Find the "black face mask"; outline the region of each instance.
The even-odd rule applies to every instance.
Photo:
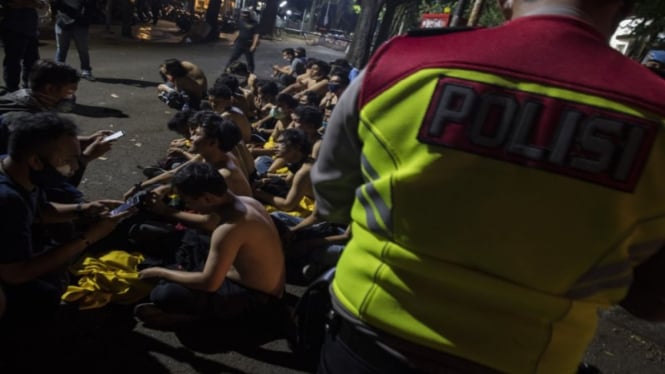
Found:
[[[58,172],[56,168],[51,165],[48,161],[41,159],[43,166],[42,170],[38,170],[30,169],[30,179],[32,183],[38,186],[43,187],[57,187],[68,181],[67,177]]]

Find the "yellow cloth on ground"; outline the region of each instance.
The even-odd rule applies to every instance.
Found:
[[[284,213],[294,216],[303,218],[309,216],[313,212],[315,205],[315,200],[305,196],[300,200],[298,207],[291,211],[284,211]],[[266,209],[269,213],[276,211],[281,211],[275,207],[271,205],[265,205]]]
[[[69,267],[70,272],[79,277],[78,285],[70,285],[62,296],[62,300],[69,302],[79,302],[79,309],[91,309],[103,307],[110,302],[115,302],[123,304],[131,304],[148,295],[153,287],[151,283],[140,280],[137,266],[145,259],[140,253],[129,253],[118,250],[114,250],[98,257],[85,257]]]

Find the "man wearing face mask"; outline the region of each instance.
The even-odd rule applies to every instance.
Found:
[[[16,91],[0,97],[0,154],[6,154],[9,131],[8,123],[16,116],[26,112],[32,113],[45,112],[71,112],[75,105],[75,95],[80,77],[76,69],[63,63],[58,63],[51,60],[38,60],[32,68],[30,76],[30,88]],[[103,130],[88,136],[79,136],[80,146],[84,150],[78,170],[69,180],[71,187],[53,188],[49,190],[49,198],[54,201],[65,202],[74,202],[82,200],[82,194],[74,187],[80,182],[87,163],[110,151],[112,143],[104,143],[100,141],[113,131]]]
[[[330,322],[318,372],[322,373],[374,372],[379,373],[575,373],[597,327],[598,309],[621,303],[630,313],[652,320],[665,320],[665,250],[665,192],[662,182],[665,159],[665,85],[644,68],[610,48],[607,42],[620,21],[629,15],[633,2],[620,0],[500,0],[512,13],[512,20],[496,29],[417,31],[393,39],[378,50],[359,77],[351,83],[333,110],[312,176],[319,214],[333,223],[351,223],[352,236],[337,265],[331,289],[334,316]]]
[[[63,273],[70,260],[110,233],[122,217],[108,218],[105,214],[111,207],[122,202],[98,201],[89,203],[68,205],[49,202],[46,198],[43,188],[59,178],[70,177],[77,169],[80,150],[76,126],[69,120],[52,113],[26,114],[20,117],[22,124],[12,131],[9,141],[8,155],[0,157],[0,235],[3,240],[3,249],[0,253],[0,284],[6,295],[7,311],[0,321],[0,336],[3,340],[14,333],[34,338],[33,333],[43,334],[43,329],[53,325],[55,313],[60,304],[60,297],[66,285],[62,283]],[[43,248],[34,239],[33,226],[38,223],[70,222],[83,214],[90,217],[96,216],[100,219],[78,237],[51,248]]]

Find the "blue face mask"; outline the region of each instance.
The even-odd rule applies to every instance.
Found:
[[[328,91],[333,92],[340,88],[341,84],[337,83],[328,83]]]

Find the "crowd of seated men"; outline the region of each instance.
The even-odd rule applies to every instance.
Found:
[[[283,69],[276,65],[275,75],[263,80],[249,73],[243,63],[235,63],[209,85],[205,73],[192,62],[169,59],[159,68],[165,82],[156,87],[161,99],[178,110],[165,125],[176,135],[162,155],[155,155],[155,166],[143,170],[146,178],[129,187],[122,199],[89,201],[76,187],[87,164],[111,149],[112,143],[103,141],[108,131],[80,137],[76,124],[56,113],[73,100],[80,75],[71,66],[40,60],[33,70],[30,89],[0,97],[0,145],[5,155],[0,156],[0,197],[2,222],[13,221],[13,225],[3,225],[1,235],[11,241],[11,249],[0,255],[0,303],[5,311],[0,320],[0,330],[27,336],[23,327],[53,325],[64,293],[75,281],[68,276],[67,267],[87,256],[99,256],[112,247],[142,253],[142,260],[136,267],[137,281],[150,285],[151,290],[136,307],[134,315],[148,326],[161,327],[215,318],[229,318],[282,308],[285,282],[306,284],[335,264],[349,236],[348,229],[322,221],[318,215],[309,173],[325,133],[325,124],[338,98],[349,83],[350,65],[341,59],[332,63],[305,58],[301,49],[297,63]],[[124,201],[136,201],[141,203],[121,211]]]

